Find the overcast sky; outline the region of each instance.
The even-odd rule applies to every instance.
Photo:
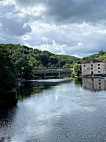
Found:
[[[76,56],[81,57],[96,53],[102,50],[106,51],[106,0],[0,0],[0,43],[10,43],[21,44],[25,45],[42,50],[47,50],[53,53],[58,54],[63,54],[72,55]]]

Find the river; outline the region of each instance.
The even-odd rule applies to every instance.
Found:
[[[25,83],[18,91],[18,96],[19,100],[17,105],[8,109],[0,109],[0,142],[106,142],[106,79],[99,79],[101,78],[93,79],[88,79],[86,78],[82,80],[73,79],[75,80],[69,79],[57,79],[45,80],[33,81]]]

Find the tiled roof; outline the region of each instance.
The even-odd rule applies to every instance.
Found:
[[[83,60],[82,64],[89,63],[94,63],[99,62],[103,62],[103,60],[91,59],[88,60],[84,61]]]
[[[104,59],[103,62],[106,63],[106,59]]]

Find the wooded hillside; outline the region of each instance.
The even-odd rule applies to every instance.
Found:
[[[17,64],[25,61],[25,62],[29,63],[27,64],[33,68],[47,68],[64,67],[71,67],[71,66],[74,62],[79,60],[79,58],[73,56],[63,55],[56,55],[50,52],[46,51],[41,51],[37,49],[30,48],[26,46],[22,45],[6,44],[0,44],[1,47],[6,47],[8,51],[9,53],[10,51],[10,55],[14,63]]]

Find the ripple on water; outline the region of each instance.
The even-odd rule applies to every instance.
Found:
[[[76,85],[71,81],[52,84],[51,85],[49,81],[49,87],[47,87],[47,80],[41,84],[43,85],[34,83],[33,92],[31,93],[36,94],[24,99],[23,101],[19,101],[17,106],[7,111],[0,111],[0,141],[8,142],[105,142],[106,140],[106,91],[93,92],[89,90],[85,90],[81,85]],[[36,90],[37,88],[40,89],[41,87],[41,91]],[[52,82],[58,82],[56,79]]]

